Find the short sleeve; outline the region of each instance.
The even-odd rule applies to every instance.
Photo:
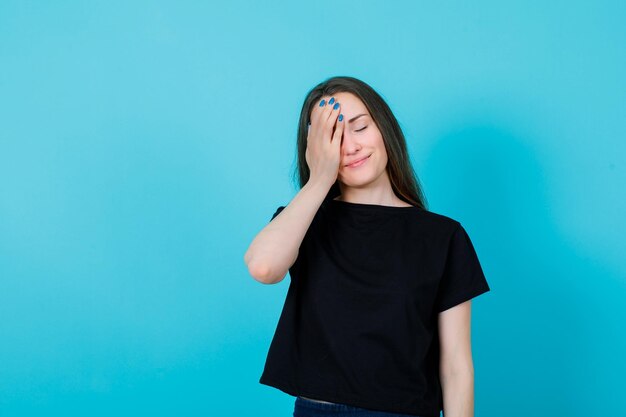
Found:
[[[485,277],[476,252],[472,243],[466,231],[459,222],[451,237],[449,245],[443,274],[438,291],[435,305],[437,312],[441,312],[464,302],[491,290]]]
[[[275,212],[272,216],[270,220],[270,222],[286,207],[284,206],[280,206]]]

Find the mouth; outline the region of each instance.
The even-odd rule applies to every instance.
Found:
[[[344,166],[347,168],[355,168],[363,165],[368,160],[371,155],[371,154],[367,156],[350,164]]]

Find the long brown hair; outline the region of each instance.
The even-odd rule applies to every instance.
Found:
[[[402,200],[414,206],[426,210],[428,205],[419,180],[412,167],[408,154],[405,138],[397,120],[384,100],[374,89],[364,82],[355,78],[346,76],[335,76],[327,79],[314,87],[307,93],[301,110],[297,134],[297,172],[300,189],[309,181],[310,171],[306,161],[305,155],[307,144],[308,125],[313,106],[318,103],[321,97],[343,92],[352,93],[363,102],[381,133],[388,157],[387,170],[393,192]],[[330,189],[326,199],[331,199],[341,194],[338,179]]]

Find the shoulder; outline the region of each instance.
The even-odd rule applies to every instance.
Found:
[[[441,232],[450,233],[454,233],[458,229],[462,227],[459,221],[447,215],[441,213],[435,212],[428,210],[419,210],[419,217],[422,222],[429,227],[430,227],[437,231]]]

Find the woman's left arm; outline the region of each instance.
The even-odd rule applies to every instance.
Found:
[[[444,417],[474,417],[474,372],[471,348],[470,326],[471,322],[471,299],[439,313],[438,320],[440,348],[440,362],[439,366],[443,400]]]

